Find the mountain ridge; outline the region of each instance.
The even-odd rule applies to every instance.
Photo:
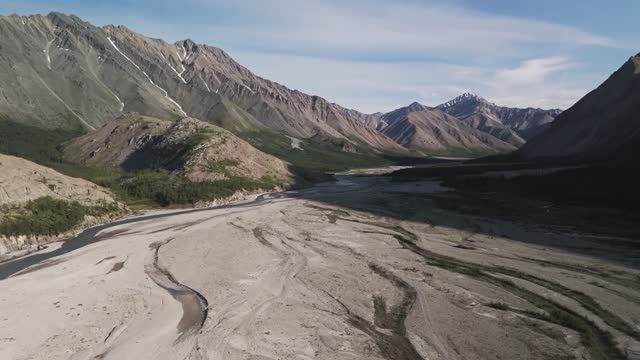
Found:
[[[545,129],[547,125],[553,121],[563,110],[557,109],[552,109],[546,110],[538,108],[529,107],[525,108],[516,108],[501,106],[487,100],[477,95],[470,93],[465,93],[457,97],[435,107],[459,118],[463,119],[476,114],[481,114],[513,131],[516,135],[524,140],[530,139]]]
[[[493,154],[507,152],[515,150],[515,146],[504,141],[487,132],[482,131],[473,127],[461,120],[435,108],[430,108],[418,103],[413,103],[408,106],[397,109],[382,116],[387,125],[382,130],[385,134],[407,148],[427,154],[444,155],[459,155],[468,156],[476,154]]]
[[[547,131],[533,139],[515,154],[528,159],[565,157],[572,158],[581,158],[589,160],[617,158],[630,158],[640,147],[640,117],[640,54],[629,57],[626,62],[595,89],[589,92],[574,105],[562,113],[551,125]]]
[[[309,95],[257,76],[231,58],[224,50],[185,39],[172,44],[160,39],[149,38],[121,25],[94,26],[76,16],[53,12],[47,15],[0,17],[0,33],[8,35],[0,43],[6,51],[0,62],[7,71],[0,71],[0,80],[9,85],[0,97],[0,113],[11,115],[14,120],[45,127],[82,127],[90,130],[100,126],[128,110],[166,119],[175,119],[189,115],[225,127],[238,134],[267,128],[296,137],[309,138],[318,135],[341,139],[357,145],[369,146],[377,151],[405,151],[402,147],[375,130],[364,125],[353,116],[360,113],[333,105],[322,97]],[[19,71],[12,71],[15,66]]]
[[[0,39],[0,46],[9,50],[0,59],[5,71],[0,70],[0,81],[10,85],[0,93],[0,114],[10,115],[14,120],[49,128],[66,127],[93,130],[127,112],[135,112],[162,119],[176,120],[187,117],[193,117],[227,129],[251,142],[256,132],[265,132],[339,145],[335,150],[345,152],[406,153],[407,149],[385,130],[398,118],[406,119],[409,113],[443,111],[462,120],[465,124],[440,124],[448,129],[467,133],[453,138],[478,139],[476,146],[468,143],[462,148],[469,149],[479,148],[484,154],[488,144],[495,144],[499,152],[522,145],[527,137],[533,132],[530,125],[545,124],[552,120],[551,116],[539,115],[543,110],[502,108],[475,94],[466,93],[434,108],[415,102],[387,113],[366,114],[331,102],[318,95],[310,95],[256,75],[235,60],[221,48],[195,42],[188,38],[171,43],[155,38],[150,38],[123,25],[95,26],[74,15],[52,12],[45,16],[0,16],[0,33],[12,34],[14,39]],[[413,117],[422,121],[449,120],[441,114],[424,114]],[[471,127],[492,137],[471,135]],[[431,138],[439,134],[426,134],[427,127],[418,133]]]

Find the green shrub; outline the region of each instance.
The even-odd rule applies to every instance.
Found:
[[[4,207],[2,210],[2,216],[0,219],[0,234],[9,236],[14,235],[57,235],[65,232],[80,224],[83,220],[85,215],[99,216],[119,210],[117,204],[109,204],[104,201],[93,207],[84,206],[77,202],[73,202],[47,197],[43,197],[30,201],[25,205],[21,207]]]
[[[303,140],[302,146],[304,150],[295,149],[291,148],[291,139],[281,134],[266,130],[256,132],[244,132],[239,135],[255,147],[264,152],[271,154],[296,166],[314,171],[330,172],[346,170],[352,168],[360,168],[386,166],[392,163],[374,150],[361,146],[356,146],[357,153],[345,152],[341,147],[344,140],[308,138]]]
[[[219,161],[211,160],[207,161],[205,165],[205,169],[210,172],[222,173],[227,174],[226,167],[234,167],[240,165],[240,161],[231,159],[217,160]]]
[[[124,198],[130,201],[150,200],[154,203],[163,207],[176,204],[193,204],[199,201],[209,201],[228,197],[241,190],[251,191],[272,189],[279,184],[273,179],[266,177],[256,180],[240,177],[233,177],[223,180],[200,182],[194,182],[182,176],[172,175],[164,170],[157,169],[155,170],[144,170],[129,176],[125,176],[120,183],[117,190]]]

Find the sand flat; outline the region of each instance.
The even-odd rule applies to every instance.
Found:
[[[358,359],[578,358],[603,359],[617,351],[632,359],[639,353],[640,295],[636,269],[606,259],[584,255],[548,245],[559,243],[579,245],[581,238],[427,207],[412,216],[393,217],[385,203],[405,193],[379,179],[353,178],[303,191],[262,197],[253,202],[206,210],[153,213],[159,215],[105,229],[95,235],[100,241],[78,248],[0,282],[0,359]],[[551,312],[564,313],[573,323],[546,316]],[[618,344],[612,345],[597,336],[610,333]],[[522,241],[529,235],[537,242]],[[586,337],[585,328],[595,337]]]

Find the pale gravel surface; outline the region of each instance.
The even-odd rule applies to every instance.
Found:
[[[379,178],[342,178],[337,184],[324,184],[301,192],[266,196],[260,200],[223,208],[181,212],[153,212],[152,217],[102,230],[102,240],[53,258],[0,281],[0,359],[472,359],[521,359],[592,358],[577,331],[524,315],[520,311],[538,311],[530,299],[469,275],[435,265],[402,245],[396,236],[410,232],[418,235],[415,242],[420,248],[471,264],[499,264],[570,288],[589,296],[632,327],[640,330],[640,293],[637,287],[620,285],[638,275],[638,271],[595,258],[582,256],[544,245],[560,241],[578,242],[574,237],[431,209],[410,221],[336,206],[334,199],[360,201],[385,193],[389,184]],[[575,310],[612,332],[629,358],[638,358],[639,341],[618,331],[567,296],[518,278],[513,282]],[[579,264],[608,276],[526,261],[523,257],[561,264]],[[519,237],[526,231],[544,243],[532,244],[509,239]],[[502,302],[519,311],[500,310],[487,306],[492,302]],[[414,184],[401,190],[422,193],[424,189]],[[495,228],[500,235],[478,230],[484,227]],[[457,226],[444,227],[444,219]]]

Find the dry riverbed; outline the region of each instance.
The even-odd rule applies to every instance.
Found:
[[[383,178],[342,177],[339,181],[299,192],[262,196],[255,201],[213,209],[155,213],[106,226],[42,253],[0,265],[0,359],[597,359],[640,359],[640,275],[633,260],[639,255],[636,249],[615,248],[620,241],[443,210],[420,195],[445,190],[431,183],[391,184]],[[81,246],[70,246],[75,241],[84,241]]]

